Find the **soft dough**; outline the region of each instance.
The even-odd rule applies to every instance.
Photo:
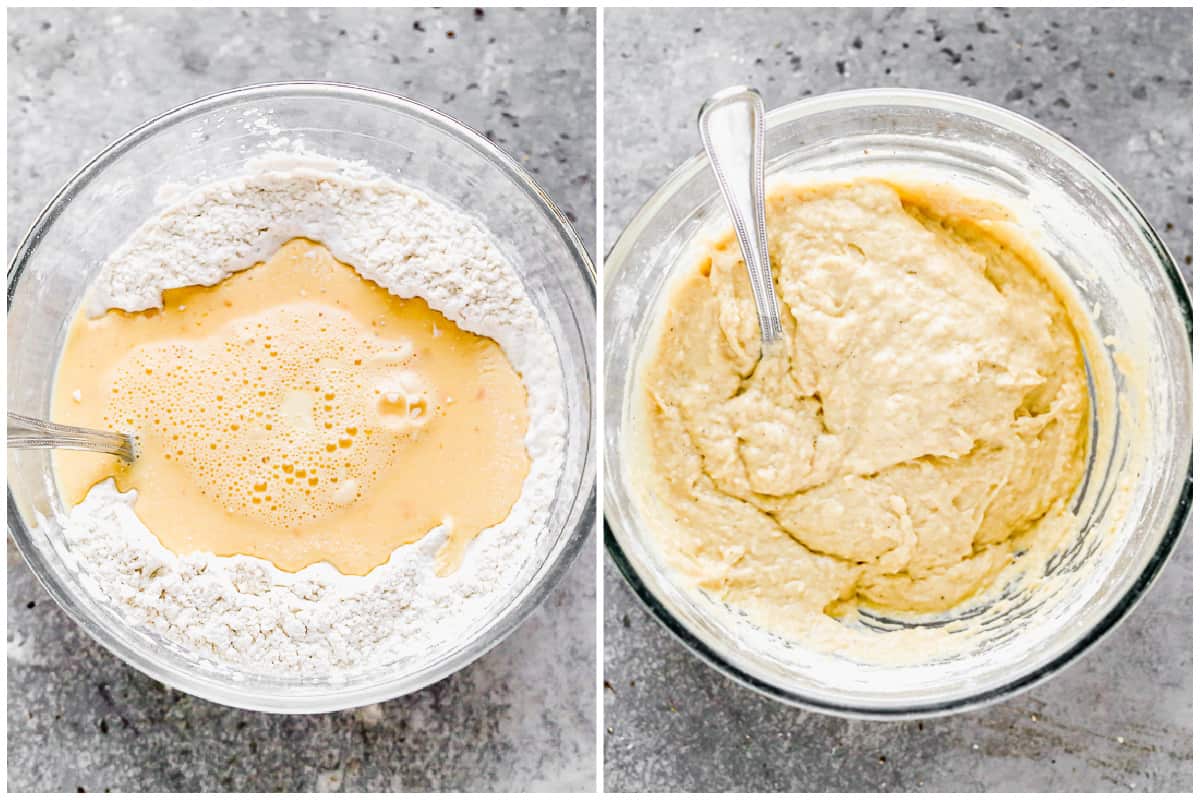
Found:
[[[640,375],[643,470],[660,543],[672,566],[695,584],[781,632],[802,628],[814,614],[841,615],[859,602],[900,611],[937,611],[955,606],[989,584],[1017,554],[1070,526],[1069,502],[1080,480],[1086,451],[1087,382],[1073,316],[1050,280],[1048,269],[1002,208],[937,187],[857,179],[846,183],[775,188],[767,206],[771,256],[785,331],[785,355],[760,358],[758,326],[749,284],[732,230],[715,240],[674,285]]]

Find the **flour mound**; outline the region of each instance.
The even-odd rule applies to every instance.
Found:
[[[477,221],[415,190],[351,164],[289,156],[251,161],[244,175],[168,195],[175,202],[141,227],[106,261],[89,298],[89,312],[161,308],[163,290],[214,283],[267,258],[289,240],[300,237],[321,241],[338,258],[400,298],[420,297],[464,329],[496,340],[526,385],[530,420],[525,442],[532,463],[518,500],[506,520],[480,533],[459,570],[438,578],[433,561],[447,534],[437,527],[417,543],[396,549],[388,562],[362,577],[345,576],[323,563],[289,574],[260,559],[199,554],[179,556],[166,549],[132,512],[135,492],[120,493],[111,480],[98,484],[68,515],[64,533],[84,586],[120,608],[127,620],[212,659],[257,672],[314,675],[357,672],[459,642],[489,620],[515,592],[538,550],[564,461],[566,421],[557,347],[512,265]]]

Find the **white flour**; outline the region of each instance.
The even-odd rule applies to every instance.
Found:
[[[302,236],[323,242],[337,258],[400,297],[420,296],[464,329],[496,339],[526,384],[530,415],[526,444],[532,463],[521,494],[506,520],[478,535],[459,570],[444,578],[436,577],[432,561],[446,534],[437,528],[417,543],[395,550],[389,562],[362,577],[346,577],[324,562],[290,575],[255,557],[178,556],[166,549],[132,512],[134,493],[120,494],[111,480],[96,486],[70,514],[64,531],[81,580],[92,592],[118,605],[127,620],[210,657],[258,672],[318,674],[356,671],[460,640],[499,611],[496,606],[514,593],[544,531],[564,458],[565,412],[557,348],[514,269],[475,221],[413,190],[348,163],[290,157],[252,160],[245,175],[182,193],[174,186],[161,194],[175,203],[144,225],[106,262],[89,299],[93,314],[113,307],[131,311],[160,307],[162,290],[215,282],[268,257],[289,239]]]

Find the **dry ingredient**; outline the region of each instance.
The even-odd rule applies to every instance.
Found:
[[[251,160],[243,175],[182,192],[177,186],[162,194],[173,203],[139,229],[106,261],[88,299],[94,314],[113,308],[132,312],[161,307],[164,290],[212,284],[268,258],[290,240],[303,237],[323,243],[339,259],[399,298],[419,297],[463,329],[495,340],[521,377],[528,397],[528,430],[524,440],[530,467],[519,497],[505,520],[483,531],[467,549],[460,568],[439,577],[435,557],[447,540],[449,526],[439,525],[414,544],[396,548],[387,562],[363,576],[347,576],[323,562],[292,573],[259,558],[198,553],[176,556],[133,514],[133,494],[119,492],[111,479],[96,485],[69,513],[65,533],[80,579],[96,594],[118,605],[129,623],[144,626],[200,654],[259,672],[305,674],[347,673],[417,655],[470,636],[515,592],[546,525],[564,455],[565,411],[556,347],[512,265],[478,222],[415,190],[378,175],[364,165],[291,154]]]

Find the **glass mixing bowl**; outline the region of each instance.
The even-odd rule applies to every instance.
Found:
[[[18,248],[8,274],[8,409],[46,419],[57,361],[67,325],[103,260],[155,211],[155,191],[168,182],[193,184],[239,174],[247,158],[279,146],[279,137],[302,138],[307,149],[338,160],[361,161],[474,216],[492,233],[516,269],[558,344],[567,413],[566,458],[547,529],[537,533],[535,552],[493,618],[481,622],[470,634],[421,655],[339,679],[272,677],[204,661],[176,644],[124,623],[114,608],[85,589],[60,533],[63,509],[46,451],[8,451],[8,527],[26,560],[53,598],[94,638],[125,661],[158,680],[204,698],[239,707],[289,713],[310,713],[363,705],[415,691],[465,666],[502,640],[542,601],[575,557],[594,520],[593,386],[595,311],[595,271],[586,250],[561,211],[520,165],[481,135],[445,115],[401,97],[359,87],[325,83],[286,83],[247,87],[207,97],[159,116],[114,143],[77,173],[42,212]]]
[[[982,705],[1017,692],[1061,670],[1123,619],[1159,573],[1189,518],[1191,495],[1191,307],[1188,289],[1159,237],[1125,191],[1094,162],[1060,137],[1028,119],[987,104],[948,94],[899,90],[874,90],[830,94],[778,108],[767,115],[767,175],[917,172],[947,178],[1023,209],[1042,249],[1059,265],[1093,324],[1096,348],[1087,358],[1093,397],[1091,445],[1084,479],[1073,504],[1079,523],[1034,580],[1012,583],[992,600],[912,621],[865,613],[859,620],[883,638],[897,628],[941,628],[963,638],[952,654],[932,655],[920,664],[883,666],[823,653],[770,634],[709,595],[680,586],[656,546],[630,456],[635,372],[671,272],[693,240],[730,225],[709,168],[699,154],[675,171],[636,215],[612,248],[605,266],[604,315],[606,395],[604,436],[606,544],[613,561],[651,612],[696,655],[730,677],[777,700],[839,715],[882,718],[943,714]],[[1110,409],[1094,398],[1120,398]]]

